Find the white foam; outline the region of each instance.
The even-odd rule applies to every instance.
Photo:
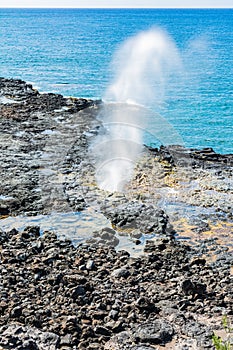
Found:
[[[19,103],[21,102],[11,99],[10,99],[4,96],[0,96],[0,104],[12,104]]]

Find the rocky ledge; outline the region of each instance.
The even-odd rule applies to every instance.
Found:
[[[0,349],[36,350],[53,349],[153,350],[157,349],[215,349],[212,343],[213,333],[219,334],[224,340],[227,335],[221,322],[224,314],[231,323],[233,315],[232,283],[233,275],[232,235],[233,227],[232,155],[218,155],[211,149],[197,150],[174,146],[152,149],[147,147],[135,167],[135,173],[125,193],[108,193],[99,189],[95,181],[94,160],[88,149],[90,144],[102,126],[98,116],[102,106],[100,101],[64,97],[56,94],[41,94],[23,81],[0,78],[0,142],[1,146],[0,163],[1,182],[0,189],[0,260]],[[107,218],[112,227],[103,227],[94,233],[88,232],[89,241],[74,246],[70,239],[58,239],[54,232],[43,231],[37,226],[4,229],[5,219],[10,217],[16,227],[21,216],[34,217],[53,213],[86,212],[94,210]],[[118,245],[122,238],[131,238],[130,249],[119,250]],[[140,254],[132,254],[137,247],[141,247]]]

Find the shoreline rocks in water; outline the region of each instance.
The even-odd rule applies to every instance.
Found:
[[[0,216],[34,215],[85,210],[91,208],[102,213],[111,221],[113,228],[104,227],[87,243],[74,248],[70,240],[58,240],[54,232],[45,232],[41,236],[39,227],[26,227],[22,230],[13,229],[8,232],[0,231],[0,274],[1,278],[0,297],[0,349],[83,349],[92,350],[214,349],[211,339],[213,333],[222,330],[222,316],[226,315],[232,321],[233,300],[232,296],[233,262],[232,249],[233,217],[232,155],[218,155],[212,149],[194,150],[178,146],[162,147],[158,149],[146,148],[135,167],[135,174],[125,193],[107,193],[96,186],[94,171],[94,160],[88,151],[89,145],[102,127],[98,115],[102,102],[83,99],[67,98],[54,94],[41,94],[23,81],[0,78],[0,141],[1,145],[0,164],[1,181],[0,192]],[[144,245],[144,254],[134,258],[125,250],[117,252],[114,248],[119,242],[116,233],[133,237],[132,244]]]

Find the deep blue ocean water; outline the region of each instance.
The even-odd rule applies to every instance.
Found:
[[[176,131],[182,138],[187,147],[213,147],[215,151],[223,153],[233,153],[233,10],[178,10],[122,9],[118,10],[92,9],[0,9],[0,34],[1,40],[0,63],[0,76],[18,78],[31,82],[41,91],[57,92],[62,94],[79,97],[102,98],[112,78],[113,74],[110,63],[114,53],[123,41],[139,32],[155,26],[163,29],[172,37],[177,46],[183,65],[182,73],[166,83],[163,102],[159,105],[153,107]],[[149,138],[146,142],[150,143],[155,141]]]

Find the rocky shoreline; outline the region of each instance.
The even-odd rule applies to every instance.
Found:
[[[233,216],[232,155],[218,155],[212,149],[196,150],[178,146],[162,147],[158,149],[145,148],[142,156],[135,167],[135,174],[125,193],[108,193],[99,189],[95,182],[94,171],[94,160],[88,150],[90,144],[102,126],[98,116],[102,105],[101,101],[71,98],[49,93],[41,94],[31,86],[20,80],[0,78],[0,141],[1,145],[0,228],[1,277],[0,294],[0,349],[101,349],[105,350],[202,349],[215,349],[212,343],[212,337],[215,332],[224,338],[222,318],[225,314],[232,323],[233,311],[232,285],[233,277],[233,261],[232,248]],[[91,209],[108,219],[111,225],[89,231],[87,241],[74,245],[69,236],[60,240],[54,232],[42,231],[37,225],[16,229],[12,228],[22,214],[29,218],[54,213],[87,212]],[[118,249],[119,241],[129,239],[129,249]],[[6,218],[12,219],[13,225],[8,231],[4,225]],[[140,253],[134,254],[138,248]]]

